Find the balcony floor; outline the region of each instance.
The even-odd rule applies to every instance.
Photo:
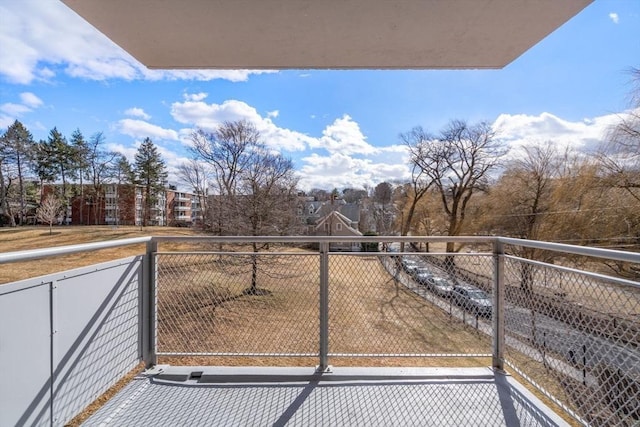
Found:
[[[187,367],[159,366],[138,376],[87,421],[83,425],[154,426],[199,425],[254,426],[363,425],[405,426],[410,425],[439,426],[564,426],[568,424],[510,376],[485,368],[332,368],[330,373],[315,375],[312,368],[218,367]]]

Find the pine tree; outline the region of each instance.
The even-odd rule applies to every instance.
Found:
[[[32,158],[34,146],[34,141],[32,135],[22,123],[15,119],[13,124],[9,126],[7,130],[0,139],[0,157],[6,169],[5,170],[18,179],[19,201],[20,210],[19,215],[19,225],[25,224],[26,217],[25,186],[24,183],[25,175]],[[7,188],[2,188],[3,199],[8,195]],[[2,181],[10,180],[13,176],[3,176]],[[7,199],[3,200],[6,207],[10,206]]]
[[[147,226],[151,219],[151,215],[152,207],[158,203],[159,197],[163,193],[168,174],[165,163],[153,142],[147,136],[140,146],[135,156],[135,160],[134,169],[136,177],[136,183],[143,187],[143,205],[142,226]]]
[[[62,182],[61,201],[63,204],[64,224],[67,224],[67,218],[69,201],[67,184],[68,180],[74,176],[74,152],[73,147],[69,145],[66,138],[54,127],[50,132],[46,144],[49,157],[49,161],[55,174],[56,178],[60,178]]]
[[[83,135],[79,129],[76,129],[71,136],[71,146],[73,153],[73,166],[75,178],[79,179],[80,191],[80,209],[79,214],[80,220],[80,224],[84,224],[84,219],[83,208],[85,203],[84,196],[84,184],[83,179],[87,173],[87,171],[89,164],[89,148],[85,140]]]

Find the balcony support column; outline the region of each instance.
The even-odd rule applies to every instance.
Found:
[[[319,301],[319,365],[317,369],[318,372],[326,372],[329,368],[328,362],[329,338],[329,262],[328,258],[329,254],[329,243],[322,242],[319,244],[320,250],[320,278]]]
[[[158,241],[152,240],[147,242],[146,247],[146,251],[143,264],[143,275],[140,296],[140,319],[141,355],[146,367],[149,368],[157,363],[156,350],[156,281],[157,277],[156,260],[156,255],[158,248]]]
[[[504,302],[505,298],[504,293],[504,285],[505,281],[504,274],[504,245],[499,239],[495,239],[493,243],[493,262],[494,266],[493,283],[493,299],[492,322],[493,327],[492,352],[492,365],[494,369],[504,370]]]

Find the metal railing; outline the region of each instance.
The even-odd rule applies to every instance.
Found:
[[[161,359],[180,364],[180,358],[207,357],[215,364],[260,362],[263,358],[284,358],[284,362],[314,360],[320,372],[330,369],[330,365],[376,364],[403,366],[421,365],[431,358],[456,358],[461,365],[486,364],[489,357],[493,368],[509,370],[522,376],[578,420],[589,425],[633,425],[640,422],[640,290],[639,278],[640,254],[496,237],[154,237],[0,254],[0,264],[146,242],[146,254],[138,261],[141,269],[137,298],[138,358],[151,366]],[[380,252],[343,252],[330,249],[350,246],[331,243],[355,243]],[[13,284],[9,293],[0,285],[0,305],[7,296],[27,291],[32,285]],[[445,241],[466,249],[451,253],[444,252]],[[403,253],[396,250],[401,242],[406,249]],[[159,251],[160,246],[172,246],[172,250]]]

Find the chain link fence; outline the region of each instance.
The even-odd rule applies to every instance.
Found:
[[[428,358],[440,357],[437,362],[452,366],[487,366],[486,356],[505,361],[508,370],[527,379],[548,397],[585,424],[631,426],[640,422],[640,293],[635,264],[603,258],[591,258],[567,253],[551,244],[545,251],[527,252],[509,239],[486,240],[454,253],[444,251],[444,244],[427,246],[429,239],[401,249],[388,238],[384,245],[367,243],[370,252],[339,251],[344,247],[355,248],[354,242],[332,245],[273,244],[254,253],[251,244],[234,247],[220,244],[215,251],[170,253],[160,251],[156,256],[156,349],[159,356],[251,356],[257,365],[263,357],[321,357],[336,365],[428,366]]]
[[[157,253],[157,355],[229,356],[233,355],[316,356],[318,351],[318,327],[319,258],[317,253],[293,252],[288,253],[272,252],[223,252]]]
[[[390,254],[386,253],[373,256],[334,254],[330,257],[329,289],[330,295],[329,305],[330,321],[329,350],[332,357],[361,357],[365,356],[410,357],[441,356],[445,357],[478,356],[491,357],[491,319],[457,305],[452,295],[454,285],[459,282],[450,272],[423,256],[416,254]]]
[[[232,250],[170,253],[161,251],[156,254],[156,297],[157,307],[156,348],[158,356],[246,356],[261,357],[318,356],[320,343],[321,315],[320,255],[317,250],[272,245],[270,249],[254,253],[247,247],[237,247]],[[375,253],[328,252],[328,317],[327,321],[328,353],[332,363],[350,363],[352,358],[373,357],[381,358],[436,357],[491,357],[492,324],[490,311],[481,313],[458,302],[453,296],[453,286],[476,284],[457,273],[453,266],[444,267],[437,256],[414,253],[379,252]],[[483,254],[473,256],[473,263],[488,276],[492,273],[491,258]],[[491,302],[491,284],[482,283]],[[382,364],[402,366],[403,361],[386,361]],[[473,366],[487,366],[485,360],[473,362]]]
[[[505,261],[505,330],[506,340],[505,357],[509,366],[544,388],[552,397],[585,423],[594,426],[636,426],[640,424],[640,353],[638,349],[640,342],[640,288],[637,282],[605,275],[600,271],[606,271],[605,262],[556,253],[551,256],[541,254],[537,255],[556,264],[509,256]],[[582,267],[578,271],[569,265]],[[519,253],[518,247],[510,252]]]

